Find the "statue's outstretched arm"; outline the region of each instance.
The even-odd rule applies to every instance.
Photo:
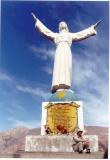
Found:
[[[39,31],[41,33],[46,37],[51,40],[54,40],[55,36],[55,33],[53,32],[49,29],[36,17],[34,13],[31,13],[31,14],[33,17],[35,21],[35,29],[36,27]]]
[[[102,21],[102,19],[98,21],[94,26],[95,30],[97,28]]]
[[[95,25],[93,25],[90,27],[82,31],[75,33],[71,33],[72,39],[74,41],[79,41],[87,38],[91,36],[93,36],[97,34],[96,28],[99,24],[101,21],[102,20],[98,21]]]

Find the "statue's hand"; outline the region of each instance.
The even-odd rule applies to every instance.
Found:
[[[102,19],[100,20],[94,25],[94,29],[96,29],[96,28],[102,21]]]
[[[31,14],[33,17],[36,22],[37,20],[37,18],[33,12],[31,12]]]

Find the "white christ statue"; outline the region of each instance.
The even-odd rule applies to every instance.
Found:
[[[51,91],[52,91],[52,93],[56,92],[59,89],[68,89],[71,87],[72,77],[72,57],[71,48],[72,42],[75,42],[83,40],[91,36],[93,36],[97,34],[96,28],[101,21],[102,20],[98,21],[95,25],[93,25],[86,29],[82,31],[75,33],[73,33],[69,32],[68,26],[67,26],[66,22],[60,22],[59,25],[59,33],[56,33],[47,28],[32,12],[32,16],[34,17],[35,21],[35,26],[38,30],[41,33],[46,37],[54,42],[56,46],[56,51],[54,61],[53,75]]]

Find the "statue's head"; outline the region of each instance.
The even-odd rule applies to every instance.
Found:
[[[59,31],[60,33],[63,29],[64,30],[68,32],[69,30],[68,31],[68,27],[66,23],[67,22],[63,22],[63,21],[59,23]]]

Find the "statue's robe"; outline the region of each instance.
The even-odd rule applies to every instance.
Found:
[[[35,25],[35,26],[41,33],[49,39],[53,41],[56,45],[56,50],[54,62],[53,74],[52,85],[52,92],[56,91],[57,89],[64,88],[69,88],[71,87],[72,77],[72,57],[71,48],[72,42],[74,42],[79,41],[85,39],[89,37],[97,34],[96,30],[95,30],[93,25],[90,27],[82,31],[76,33],[66,32],[55,33],[50,30],[45,26],[44,25],[38,18]]]

